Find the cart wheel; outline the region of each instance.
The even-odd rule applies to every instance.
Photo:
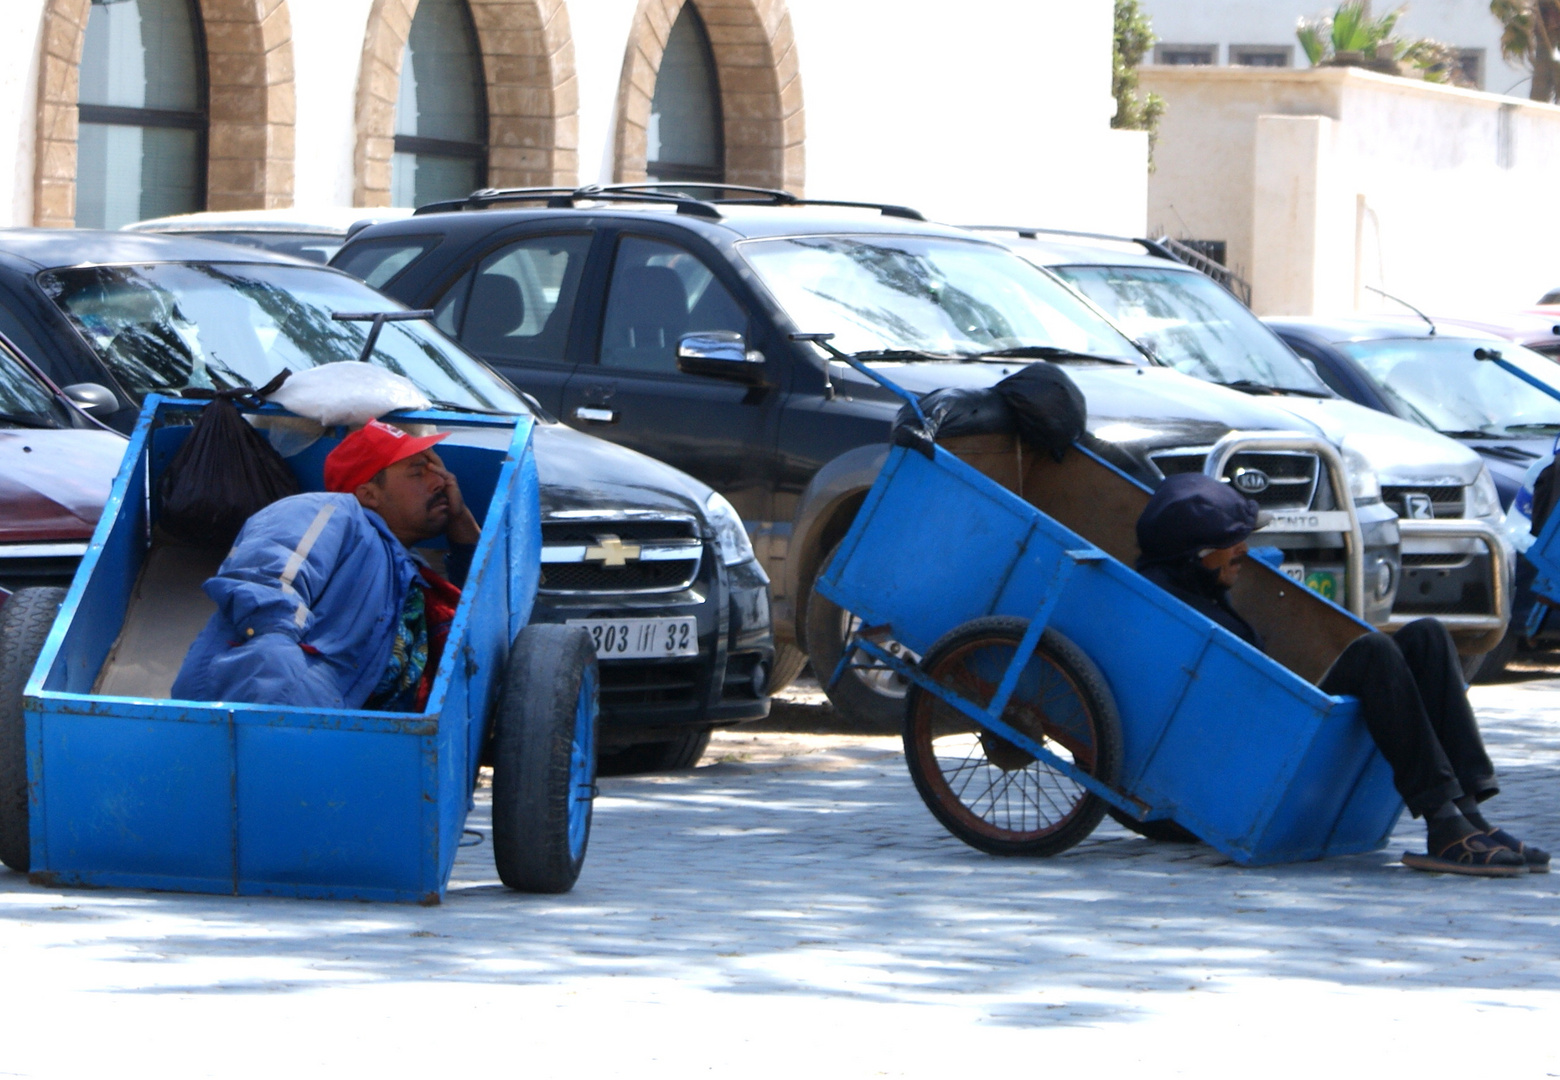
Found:
[[[573,887],[583,864],[590,828],[595,785],[599,677],[593,641],[583,628],[543,624],[525,627],[515,639],[505,668],[505,685],[495,723],[492,828],[493,854],[500,878],[509,888],[529,892],[562,893]]]
[[[1107,804],[1074,781],[1014,745],[988,732],[934,695],[914,685],[908,695],[904,739],[907,763],[918,791],[931,812],[955,836],[979,850],[998,855],[1054,855],[1088,836],[1102,818]],[[1100,672],[1081,650],[1054,629],[1046,629],[1003,715],[1003,720],[1098,779],[1114,784],[1118,775],[1122,740],[1115,702]],[[986,617],[963,624],[936,642],[921,666],[932,678],[977,704],[989,703],[1029,623],[1013,617]]]
[[[67,590],[51,587],[18,589],[0,609],[0,861],[14,871],[26,873],[30,865],[29,800],[23,705],[23,693]]]

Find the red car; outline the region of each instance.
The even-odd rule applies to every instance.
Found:
[[[68,585],[94,529],[123,455],[127,439],[98,422],[88,412],[119,407],[110,390],[90,383],[59,389],[0,334],[0,595],[24,585]]]
[[[1546,308],[1541,307],[1519,312],[1482,314],[1473,316],[1437,316],[1434,321],[1437,326],[1450,326],[1475,329],[1502,337],[1556,360],[1560,360],[1560,306]]]

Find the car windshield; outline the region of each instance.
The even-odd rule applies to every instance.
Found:
[[[1554,362],[1512,343],[1463,339],[1421,338],[1349,342],[1340,345],[1402,413],[1444,433],[1465,436],[1517,437],[1550,435],[1560,431],[1560,402],[1491,362],[1475,359],[1475,350],[1492,347],[1525,372],[1560,390],[1560,373]]]
[[[53,270],[40,275],[41,286],[79,330],[126,389],[138,397],[147,393],[263,386],[285,368],[297,371],[339,361],[358,360],[370,327],[369,321],[337,321],[333,314],[401,310],[399,306],[356,280],[334,271],[297,266],[214,263],[167,263],[135,266],[92,266]],[[432,401],[450,406],[522,414],[529,411],[513,390],[425,321],[386,322],[369,360],[409,379]]]
[[[68,426],[68,417],[63,407],[45,387],[39,383],[23,365],[4,348],[0,346],[0,428],[54,428]]]
[[[1053,271],[1102,308],[1126,333],[1148,347],[1160,362],[1194,377],[1223,384],[1331,396],[1330,391],[1310,369],[1227,290],[1201,272],[1169,268],[1085,265],[1052,267]]]
[[[847,352],[908,352],[963,359],[1006,350],[1059,350],[1118,362],[1141,363],[1144,357],[1107,322],[1053,279],[1008,251],[983,243],[938,237],[814,236],[743,242],[742,252],[800,332],[833,332],[833,346]]]

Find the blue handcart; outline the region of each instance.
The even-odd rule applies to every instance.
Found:
[[[572,887],[585,858],[594,792],[598,680],[593,646],[579,628],[528,625],[539,578],[540,518],[531,418],[438,411],[398,413],[393,421],[451,432],[439,449],[483,528],[425,712],[410,714],[170,700],[169,689],[185,651],[212,608],[199,589],[223,553],[177,546],[157,531],[159,480],[204,403],[149,396],[98,527],[69,590],[21,589],[0,610],[0,858],[38,883],[434,903],[444,896],[486,750],[493,760],[493,849],[501,880],[515,889],[556,893]],[[323,489],[323,460],[346,431],[330,429],[288,459],[304,491]],[[244,410],[257,426],[296,430],[300,422],[273,405]]]
[[[1267,640],[1269,654],[1258,651],[1141,577],[1127,563],[1136,553],[1133,525],[1150,493],[1101,458],[1078,446],[1059,465],[1008,435],[978,435],[927,448],[894,447],[817,589],[861,621],[834,678],[854,664],[891,669],[908,682],[904,739],[908,767],[925,804],[945,827],[970,845],[995,854],[1055,854],[1086,838],[1106,812],[1147,836],[1201,838],[1240,864],[1260,865],[1374,850],[1385,845],[1403,808],[1389,769],[1357,714],[1357,700],[1324,694],[1314,684],[1345,646],[1371,627],[1265,564],[1242,574],[1232,600]],[[850,356],[834,354],[907,399],[919,411],[916,399]]]

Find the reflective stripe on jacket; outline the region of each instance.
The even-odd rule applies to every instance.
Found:
[[[379,515],[362,508],[351,494],[309,493],[282,499],[251,517],[218,572],[202,586],[218,608],[191,647],[173,685],[173,696],[184,700],[244,702],[318,708],[361,708],[382,675],[393,640],[395,625],[416,570],[414,563]]]

